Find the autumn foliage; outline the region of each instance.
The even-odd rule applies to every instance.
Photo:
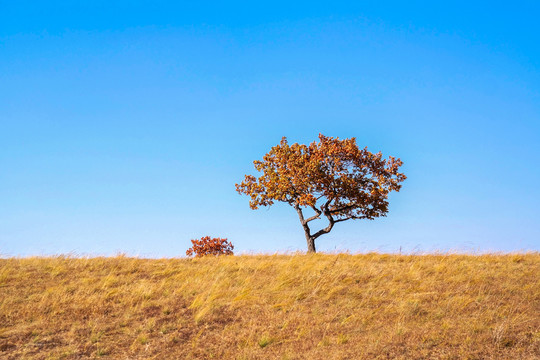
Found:
[[[244,181],[236,185],[237,192],[251,196],[250,207],[255,210],[260,206],[270,206],[276,201],[286,202],[296,209],[305,234],[309,252],[315,252],[314,239],[331,231],[335,223],[353,219],[374,219],[381,216],[385,216],[388,211],[388,194],[393,191],[399,191],[406,176],[398,171],[403,161],[391,156],[384,160],[381,153],[373,154],[365,148],[358,148],[355,138],[343,139],[329,137],[319,134],[319,141],[306,145],[297,143],[289,145],[285,137],[264,156],[262,161],[254,161],[255,169],[263,174],[258,178],[246,174]],[[322,214],[328,221],[328,226],[312,234],[308,223],[321,218]],[[306,219],[304,215],[305,209],[311,209],[314,214]]]
[[[200,257],[210,255],[216,256],[219,255],[233,255],[233,251],[234,247],[226,238],[211,238],[210,236],[206,236],[199,239],[191,240],[193,246],[186,251],[186,256],[193,256]]]

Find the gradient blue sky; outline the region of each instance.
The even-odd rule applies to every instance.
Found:
[[[96,1],[24,1],[0,2],[0,252],[3,256],[70,253],[82,255],[112,255],[118,252],[149,257],[182,256],[193,238],[207,235],[228,237],[240,252],[268,252],[306,250],[305,239],[294,210],[283,204],[256,211],[249,210],[248,199],[235,193],[234,184],[253,171],[252,163],[287,135],[290,142],[311,142],[320,134],[357,138],[358,145],[402,158],[407,179],[401,192],[391,196],[389,217],[371,221],[338,223],[331,234],[317,240],[318,249],[326,251],[419,251],[495,251],[540,250],[540,5],[536,2],[382,2],[240,2]]]

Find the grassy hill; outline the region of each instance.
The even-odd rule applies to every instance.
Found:
[[[381,359],[540,359],[540,253],[501,255],[422,255],[406,256],[377,254],[351,255],[343,254],[234,256],[196,259],[142,259],[125,257],[103,258],[42,257],[0,259],[0,359],[75,359],[98,358],[135,359]]]

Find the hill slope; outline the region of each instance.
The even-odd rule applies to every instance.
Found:
[[[86,358],[143,359],[191,358],[278,359],[490,359],[531,359],[540,357],[540,253],[523,254],[469,256],[463,255],[435,255],[407,256],[376,254],[241,256],[194,259],[81,258],[60,257],[42,258],[0,259],[0,359]]]

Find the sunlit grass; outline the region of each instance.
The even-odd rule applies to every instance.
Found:
[[[42,257],[0,259],[0,358],[27,359],[131,358],[332,359],[392,358],[413,359],[535,359],[540,357],[540,254],[474,255],[415,255],[405,256],[370,253],[362,255],[339,254],[234,256],[190,259],[141,259],[122,256],[110,258]]]

